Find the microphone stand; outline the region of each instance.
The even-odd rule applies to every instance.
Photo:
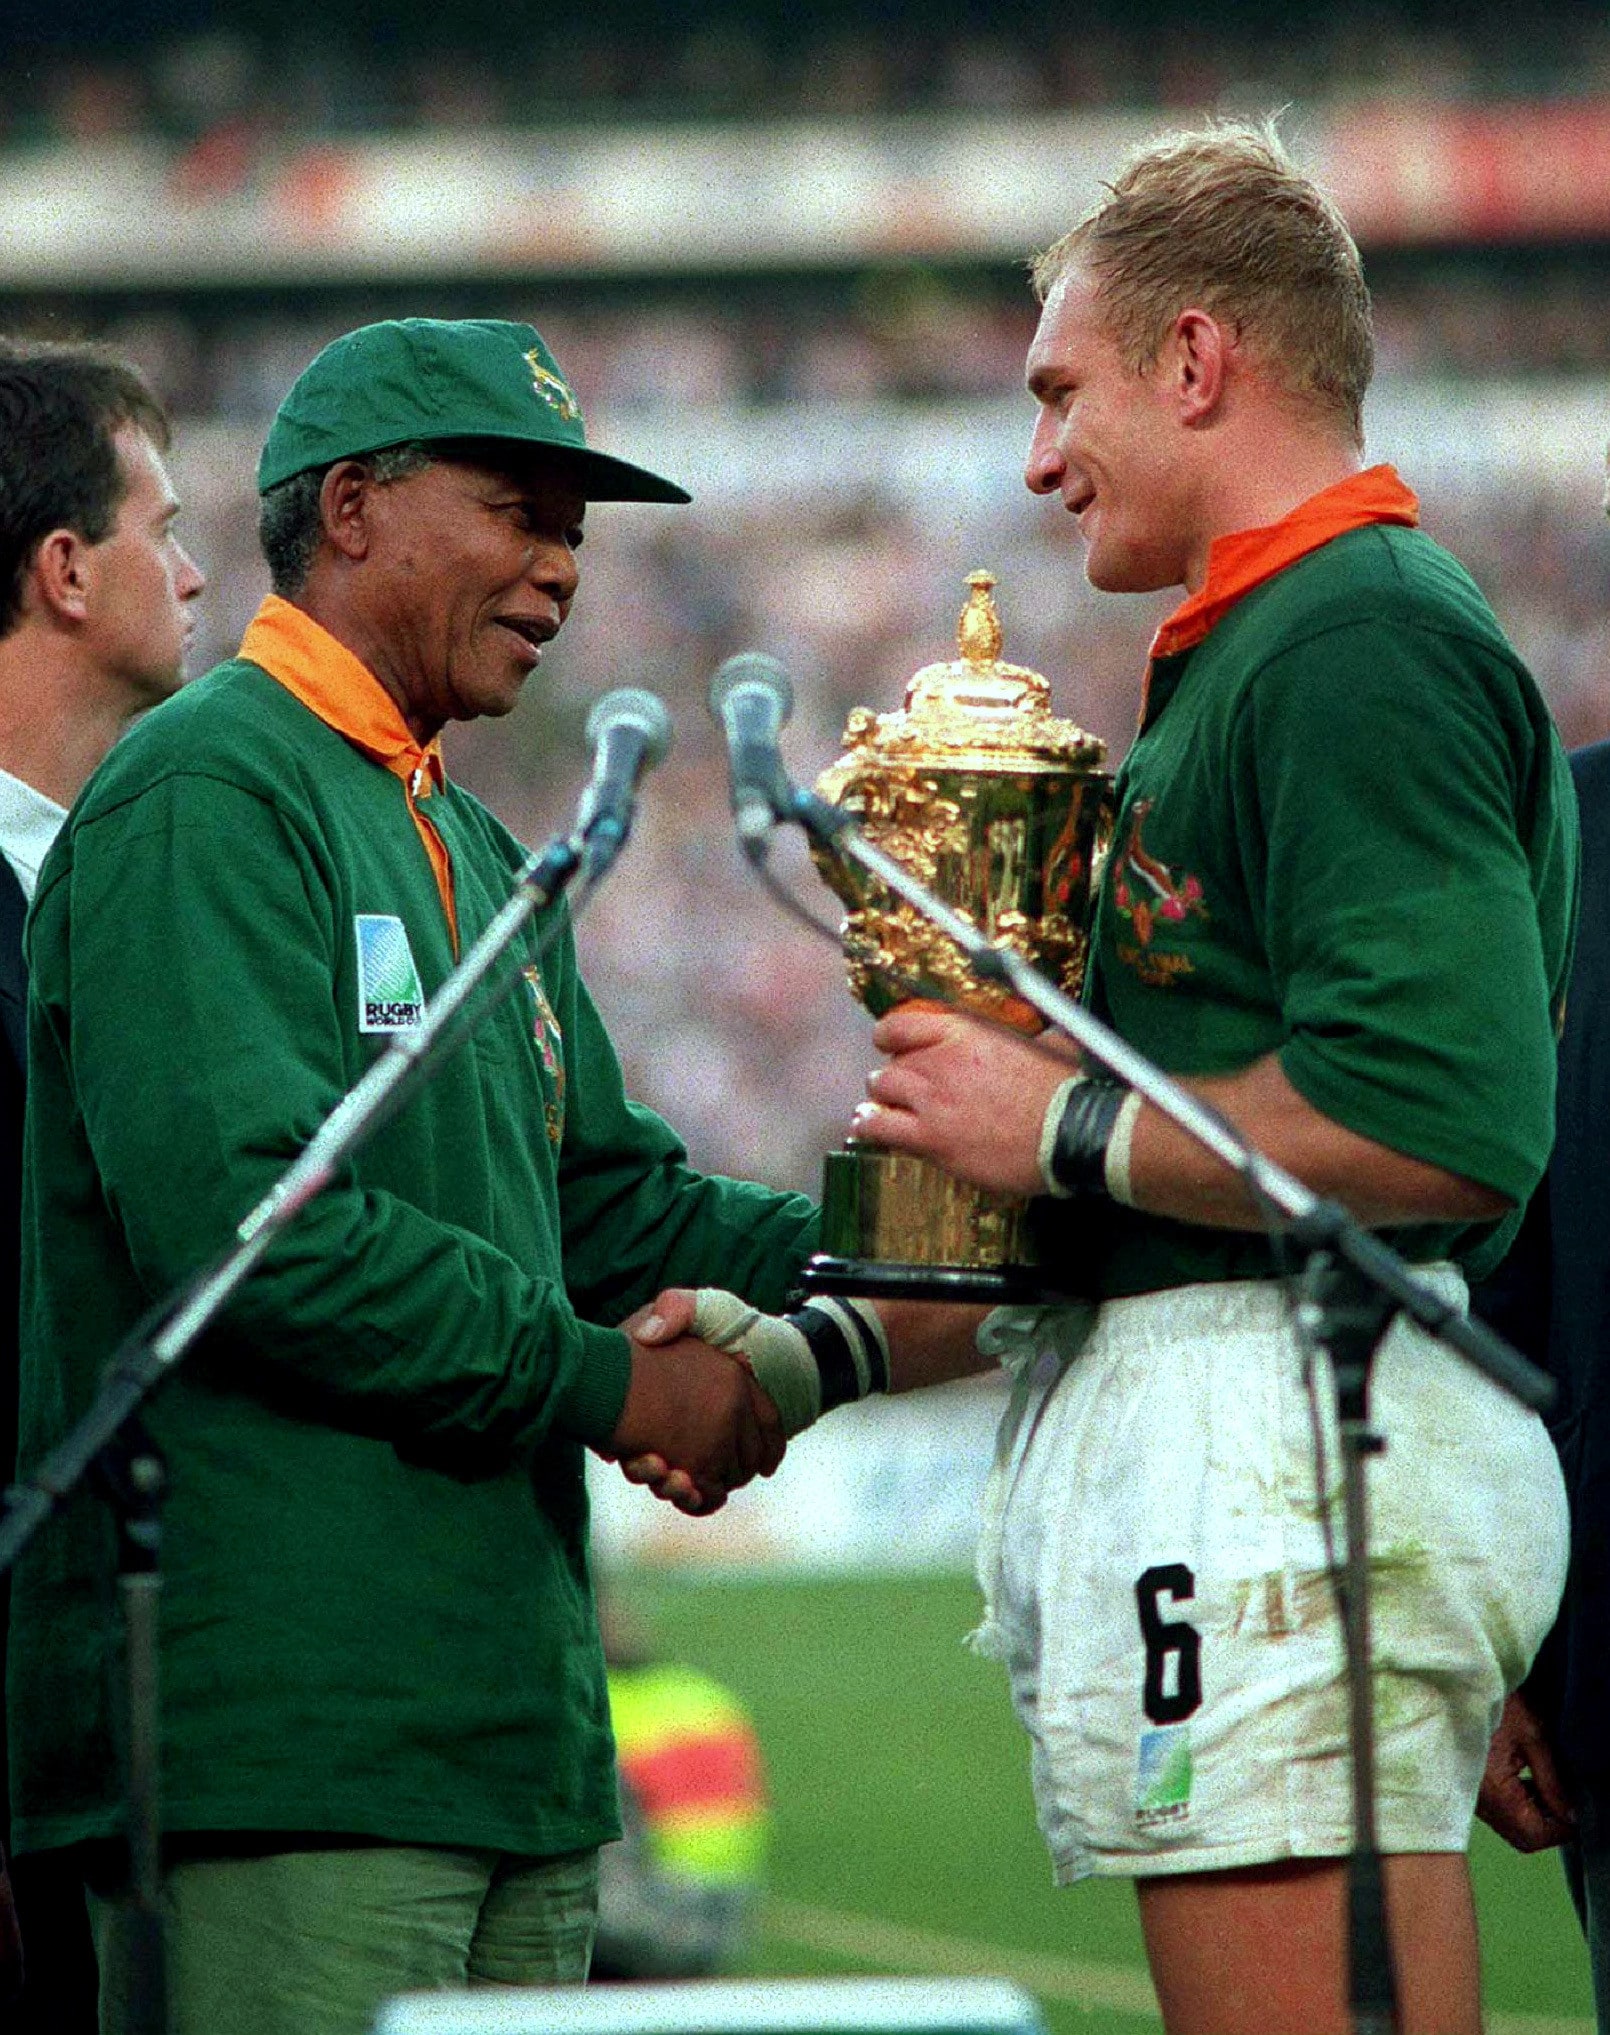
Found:
[[[1242,1178],[1255,1202],[1285,1217],[1286,1233],[1307,1257],[1297,1315],[1298,1333],[1330,1355],[1337,1406],[1345,1554],[1337,1584],[1346,1650],[1354,1836],[1349,1862],[1348,1947],[1350,2016],[1357,2035],[1392,2035],[1399,2022],[1375,1810],[1375,1738],[1370,1646],[1366,1459],[1386,1446],[1369,1422],[1369,1382],[1374,1355],[1395,1314],[1402,1312],[1529,1408],[1545,1413],[1556,1397],[1553,1382],[1481,1323],[1462,1313],[1414,1275],[1404,1260],[1358,1224],[1338,1203],[1322,1199],[1246,1141],[1224,1117],[1190,1093],[1011,949],[995,944],[864,836],[853,815],[785,781],[773,803],[776,818],[798,822],[817,846],[855,862],[929,919],[961,947],[978,978],[1009,988]],[[749,828],[742,845],[757,866],[765,855],[765,833]]]
[[[558,899],[586,859],[590,889],[606,871],[626,837],[617,817],[595,829],[585,822],[529,856],[516,878],[514,890],[408,1032],[398,1032],[262,1200],[238,1223],[232,1245],[138,1323],[114,1352],[92,1406],[36,1470],[6,1491],[0,1522],[0,1574],[10,1570],[38,1532],[80,1484],[90,1477],[115,1511],[119,1546],[119,1593],[124,1619],[126,1768],[131,1881],[125,2035],[167,2035],[167,1995],[160,1888],[160,1720],[158,1670],[160,1511],[166,1467],[137,1417],[146,1399],[175,1368],[284,1231],[378,1127],[395,1114],[518,979],[513,970],[492,980],[507,949],[529,918]]]

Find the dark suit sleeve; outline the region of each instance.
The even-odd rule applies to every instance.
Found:
[[[1610,1134],[1610,742],[1575,752],[1570,760],[1583,825],[1581,906],[1560,1051],[1555,1143],[1546,1181],[1534,1199],[1514,1251],[1474,1299],[1480,1312],[1554,1377],[1562,1395],[1551,1423],[1562,1461],[1572,1513],[1572,1554],[1562,1614],[1529,1679],[1528,1690],[1553,1733],[1571,1785],[1610,1800],[1610,1738],[1603,1726],[1610,1709],[1610,1168],[1605,1157]]]
[[[25,1096],[27,976],[21,941],[27,903],[11,866],[0,856],[0,1482],[9,1483],[15,1475],[18,1431],[18,1350],[21,1148]],[[9,1834],[5,1717],[0,1707],[0,1839]],[[9,1608],[9,1577],[0,1578],[0,1687],[3,1691],[6,1627]]]

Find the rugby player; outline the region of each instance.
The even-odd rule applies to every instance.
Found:
[[[1035,267],[1043,310],[1026,366],[1037,413],[1025,478],[1076,518],[1091,583],[1103,591],[1185,590],[1153,646],[1097,913],[1088,993],[1096,1010],[1290,1171],[1380,1230],[1453,1301],[1499,1256],[1550,1151],[1554,1049],[1574,908],[1576,828],[1565,761],[1540,696],[1466,572],[1418,530],[1417,500],[1389,466],[1364,464],[1361,407],[1373,364],[1369,296],[1346,224],[1267,129],[1223,126],[1154,143]],[[1338,1467],[1324,1364],[1306,1365],[1262,1216],[1230,1169],[1093,1066],[1072,1074],[1028,1041],[929,1005],[885,1016],[856,1138],[934,1159],[963,1180],[1053,1201],[1058,1269],[1078,1305],[993,1318],[978,1340],[1017,1372],[981,1542],[985,1645],[1004,1659],[1032,1747],[1037,1808],[1057,1876],[1132,1875],[1164,2021],[1174,2035],[1289,2035],[1347,2028],[1344,1855],[1353,1843],[1342,1641],[1330,1569]],[[1542,1424],[1450,1353],[1399,1322],[1376,1359],[1372,1410],[1389,1448],[1370,1472],[1380,1833],[1404,2030],[1473,2035],[1480,2025],[1478,1956],[1465,1849],[1491,1727],[1553,1618],[1565,1567],[1562,1478]],[[792,1427],[825,1404],[886,1382],[898,1389],[973,1365],[956,1315],[925,1331],[919,1309],[818,1302],[788,1322],[754,1321],[715,1297],[660,1296],[661,1320],[732,1332]]]

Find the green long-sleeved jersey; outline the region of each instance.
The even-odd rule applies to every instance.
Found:
[[[669,1127],[625,1097],[615,1054],[578,974],[567,928],[538,963],[539,920],[511,962],[525,978],[297,1222],[150,1407],[149,1426],[170,1464],[163,1567],[164,1818],[170,1831],[307,1831],[554,1854],[604,1841],[618,1829],[604,1676],[588,1571],[583,1446],[609,1437],[625,1394],[629,1350],[615,1323],[664,1284],[720,1283],[776,1307],[814,1238],[804,1200],[691,1172]],[[149,1306],[217,1252],[455,959],[444,903],[399,777],[369,759],[262,669],[235,661],[188,688],[134,731],[96,775],[43,870],[29,944],[33,997],[24,1223],[22,1467],[35,1464],[90,1402],[104,1358]],[[110,1669],[110,1529],[101,1505],[81,1496],[42,1535],[19,1572],[12,1621],[10,1705],[17,1848],[53,1847],[119,1828]],[[459,935],[467,948],[508,895],[523,851],[473,797],[447,783],[429,800],[429,817],[450,854]]]

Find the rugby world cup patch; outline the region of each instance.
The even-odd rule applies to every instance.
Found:
[[[387,1033],[416,1027],[422,1022],[424,1001],[419,975],[401,918],[388,914],[357,914],[354,919],[358,970],[358,1027],[361,1034]]]
[[[1143,1730],[1138,1741],[1134,1796],[1134,1816],[1137,1826],[1148,1828],[1183,1822],[1190,1818],[1193,1768],[1189,1723],[1181,1723]]]

